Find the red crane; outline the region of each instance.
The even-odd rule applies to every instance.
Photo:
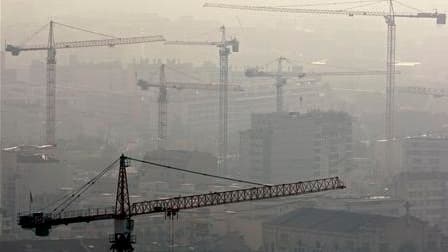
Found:
[[[328,178],[274,185],[266,185],[243,180],[198,172],[138,159],[121,155],[119,159],[115,161],[82,187],[64,199],[61,204],[51,212],[46,213],[42,212],[20,214],[18,224],[25,229],[32,229],[37,236],[48,236],[51,228],[55,226],[103,220],[114,220],[114,234],[110,236],[111,251],[124,252],[133,251],[133,244],[135,240],[133,233],[134,222],[132,218],[136,216],[158,213],[164,213],[170,216],[181,210],[207,207],[235,203],[292,196],[302,195],[346,188],[343,183],[338,177]],[[189,173],[256,185],[252,188],[200,194],[130,203],[126,170],[130,161],[134,161]],[[68,206],[108,171],[112,169],[119,161],[119,169],[115,207],[65,211]]]

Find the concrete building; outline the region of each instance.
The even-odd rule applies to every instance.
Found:
[[[411,137],[405,138],[402,142],[402,172],[416,173],[429,172],[448,172],[448,137],[437,137],[429,135],[423,135],[421,136]]]
[[[0,172],[1,178],[1,183],[0,206],[2,218],[1,229],[0,237],[12,235],[15,225],[16,203],[16,194],[15,175],[17,159],[15,153],[2,150],[2,159]]]
[[[313,111],[306,113],[282,113],[256,114],[252,115],[251,129],[240,133],[240,157],[241,167],[246,170],[246,174],[249,178],[268,183],[279,183],[296,179],[310,179],[318,177],[341,175],[348,169],[352,158],[352,118],[347,113],[330,111],[326,112]]]
[[[272,80],[249,80],[245,79],[244,92],[229,92],[229,144],[231,153],[235,153],[238,146],[238,134],[240,130],[250,129],[251,125],[251,113],[270,113],[275,110],[275,90],[272,86]],[[215,149],[216,145],[218,125],[219,118],[217,117],[218,109],[218,97],[217,93],[211,92],[198,92],[194,95],[183,92],[188,98],[181,102],[176,110],[182,112],[184,124],[187,130],[187,135],[202,148]],[[286,85],[284,92],[284,98],[285,102],[284,106],[286,111],[299,111],[309,109],[325,109],[329,107],[327,98],[320,96],[320,92],[315,86]]]
[[[15,237],[18,235],[16,221],[17,214],[21,211],[28,211],[30,207],[34,209],[43,207],[43,203],[36,199],[43,199],[42,195],[51,194],[57,194],[64,187],[70,186],[70,177],[68,171],[60,167],[57,160],[53,158],[51,154],[52,148],[48,146],[15,146],[17,147],[5,148],[2,151],[1,174],[1,199],[0,204],[2,211],[2,235],[6,237]],[[34,199],[31,206],[30,196]]]
[[[448,172],[422,172],[420,173],[403,173],[395,177],[393,183],[393,191],[395,196],[409,202],[410,212],[412,215],[435,224],[441,225],[445,230],[445,226],[448,227],[447,223],[448,223]]]
[[[264,251],[269,252],[297,251],[302,252],[353,252],[357,251],[368,252],[438,252],[447,251],[446,242],[447,237],[443,236],[439,230],[418,219],[410,216],[396,217],[391,217],[332,210],[328,210],[309,208],[301,208],[276,218],[264,224],[263,229]]]
[[[444,230],[448,230],[448,185],[447,181],[448,177],[448,138],[429,135],[420,135],[422,136],[409,137],[402,140],[401,147],[402,151],[401,162],[401,173],[395,176],[392,183],[393,195],[397,198],[409,202],[410,212],[412,215],[434,224],[440,225]]]

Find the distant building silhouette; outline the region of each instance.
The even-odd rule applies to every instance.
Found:
[[[246,170],[246,175],[253,179],[269,183],[279,183],[292,180],[341,175],[350,168],[350,162],[352,158],[352,119],[350,115],[344,112],[327,111],[313,111],[306,113],[284,113],[252,114],[252,128],[240,133],[240,163],[242,168]]]
[[[327,210],[311,208],[300,208],[267,222],[263,226],[264,251],[269,252],[293,251],[302,252],[314,251],[349,252],[361,251],[366,252],[438,252],[447,251],[446,243],[447,239],[439,230],[430,226],[425,222],[411,216],[393,217],[365,214],[333,210]]]

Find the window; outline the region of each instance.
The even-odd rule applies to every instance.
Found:
[[[353,252],[354,252],[354,242],[352,241],[346,241],[345,244],[345,250],[342,251]]]
[[[389,245],[386,243],[382,243],[381,245],[380,243],[380,248],[379,252],[387,252],[391,251],[389,249]]]
[[[340,249],[339,245],[336,241],[333,246],[333,248],[334,252],[339,252],[340,250]]]
[[[294,251],[299,252],[305,252],[305,249],[301,240],[298,240],[297,243],[296,247]]]
[[[316,241],[315,244],[315,249],[314,247],[313,252],[321,252],[322,251],[321,244],[319,241]]]

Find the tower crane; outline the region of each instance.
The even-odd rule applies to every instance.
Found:
[[[181,89],[200,90],[204,90],[215,91],[219,90],[220,86],[212,83],[185,82],[174,82],[166,80],[165,69],[165,64],[161,64],[160,69],[159,77],[160,79],[159,83],[150,83],[144,80],[138,80],[137,84],[142,90],[146,90],[150,87],[159,87],[158,110],[158,149],[165,149],[166,145],[167,134],[168,120],[168,108],[167,89],[169,88],[181,90]],[[226,85],[232,91],[243,91],[242,87],[237,85]]]
[[[134,223],[133,218],[137,216],[158,213],[164,213],[168,216],[175,214],[180,210],[201,208],[234,203],[302,195],[340,189],[345,189],[344,183],[338,177],[334,177],[274,185],[266,185],[239,179],[225,177],[198,172],[129,157],[122,154],[119,158],[79,189],[62,199],[62,203],[50,212],[30,212],[23,214],[19,214],[18,224],[24,229],[34,230],[36,236],[48,236],[51,228],[60,225],[106,220],[114,220],[114,234],[110,236],[111,251],[122,252],[133,252],[133,243],[135,243],[135,236],[133,232]],[[129,167],[130,161],[153,165],[182,172],[186,172],[206,176],[251,184],[256,186],[250,188],[218,192],[212,192],[187,196],[180,196],[171,198],[136,202],[131,203],[129,196],[126,168]],[[114,167],[119,161],[119,168],[116,198],[114,207],[64,211],[67,207],[106,173]]]
[[[49,21],[49,28],[48,45],[34,45],[20,46],[7,44],[6,51],[10,52],[14,56],[18,56],[21,52],[32,51],[47,51],[46,86],[46,124],[45,128],[46,144],[52,145],[56,145],[56,87],[56,50],[63,49],[93,47],[103,47],[107,46],[112,47],[119,45],[135,44],[140,43],[148,43],[165,41],[164,37],[159,35],[150,36],[128,37],[121,38],[94,32],[68,25],[59,23],[54,21]],[[88,40],[55,42],[54,29],[55,24],[83,31],[109,37],[108,39]]]
[[[293,71],[285,72],[283,70],[282,63],[288,59],[284,57],[280,57],[276,59],[277,65],[277,71],[275,72],[262,71],[257,68],[248,68],[245,72],[245,76],[250,78],[255,77],[262,77],[273,78],[277,81],[275,82],[276,92],[276,111],[279,112],[283,111],[284,96],[283,93],[283,86],[287,84],[287,79],[292,78],[296,78],[299,80],[310,77],[315,78],[319,78],[323,76],[367,76],[380,75],[384,75],[387,73],[384,71],[344,71],[322,72],[297,72]]]
[[[387,0],[389,5],[389,12],[379,11],[374,11],[352,10],[344,9],[336,10],[314,9],[289,8],[281,7],[240,5],[217,3],[205,3],[203,7],[209,7],[257,11],[305,14],[341,15],[345,15],[350,17],[357,16],[376,16],[385,18],[387,26],[387,46],[386,67],[387,71],[386,80],[386,102],[385,125],[385,138],[391,140],[394,138],[394,102],[395,80],[395,59],[396,37],[396,27],[395,18],[415,18],[436,19],[436,24],[446,24],[446,14],[438,13],[437,11],[433,12],[405,13],[396,13],[394,7],[394,0]],[[386,164],[390,170],[393,163],[393,150],[392,141],[388,141],[386,145],[385,158]]]
[[[220,26],[221,40],[216,42],[204,41],[168,41],[164,43],[167,45],[187,45],[210,46],[216,46],[219,50],[219,64],[220,68],[219,89],[219,106],[218,147],[218,169],[223,174],[227,174],[228,136],[228,67],[228,59],[231,52],[239,52],[239,41],[234,38],[227,41],[226,34],[226,30],[225,26]]]

